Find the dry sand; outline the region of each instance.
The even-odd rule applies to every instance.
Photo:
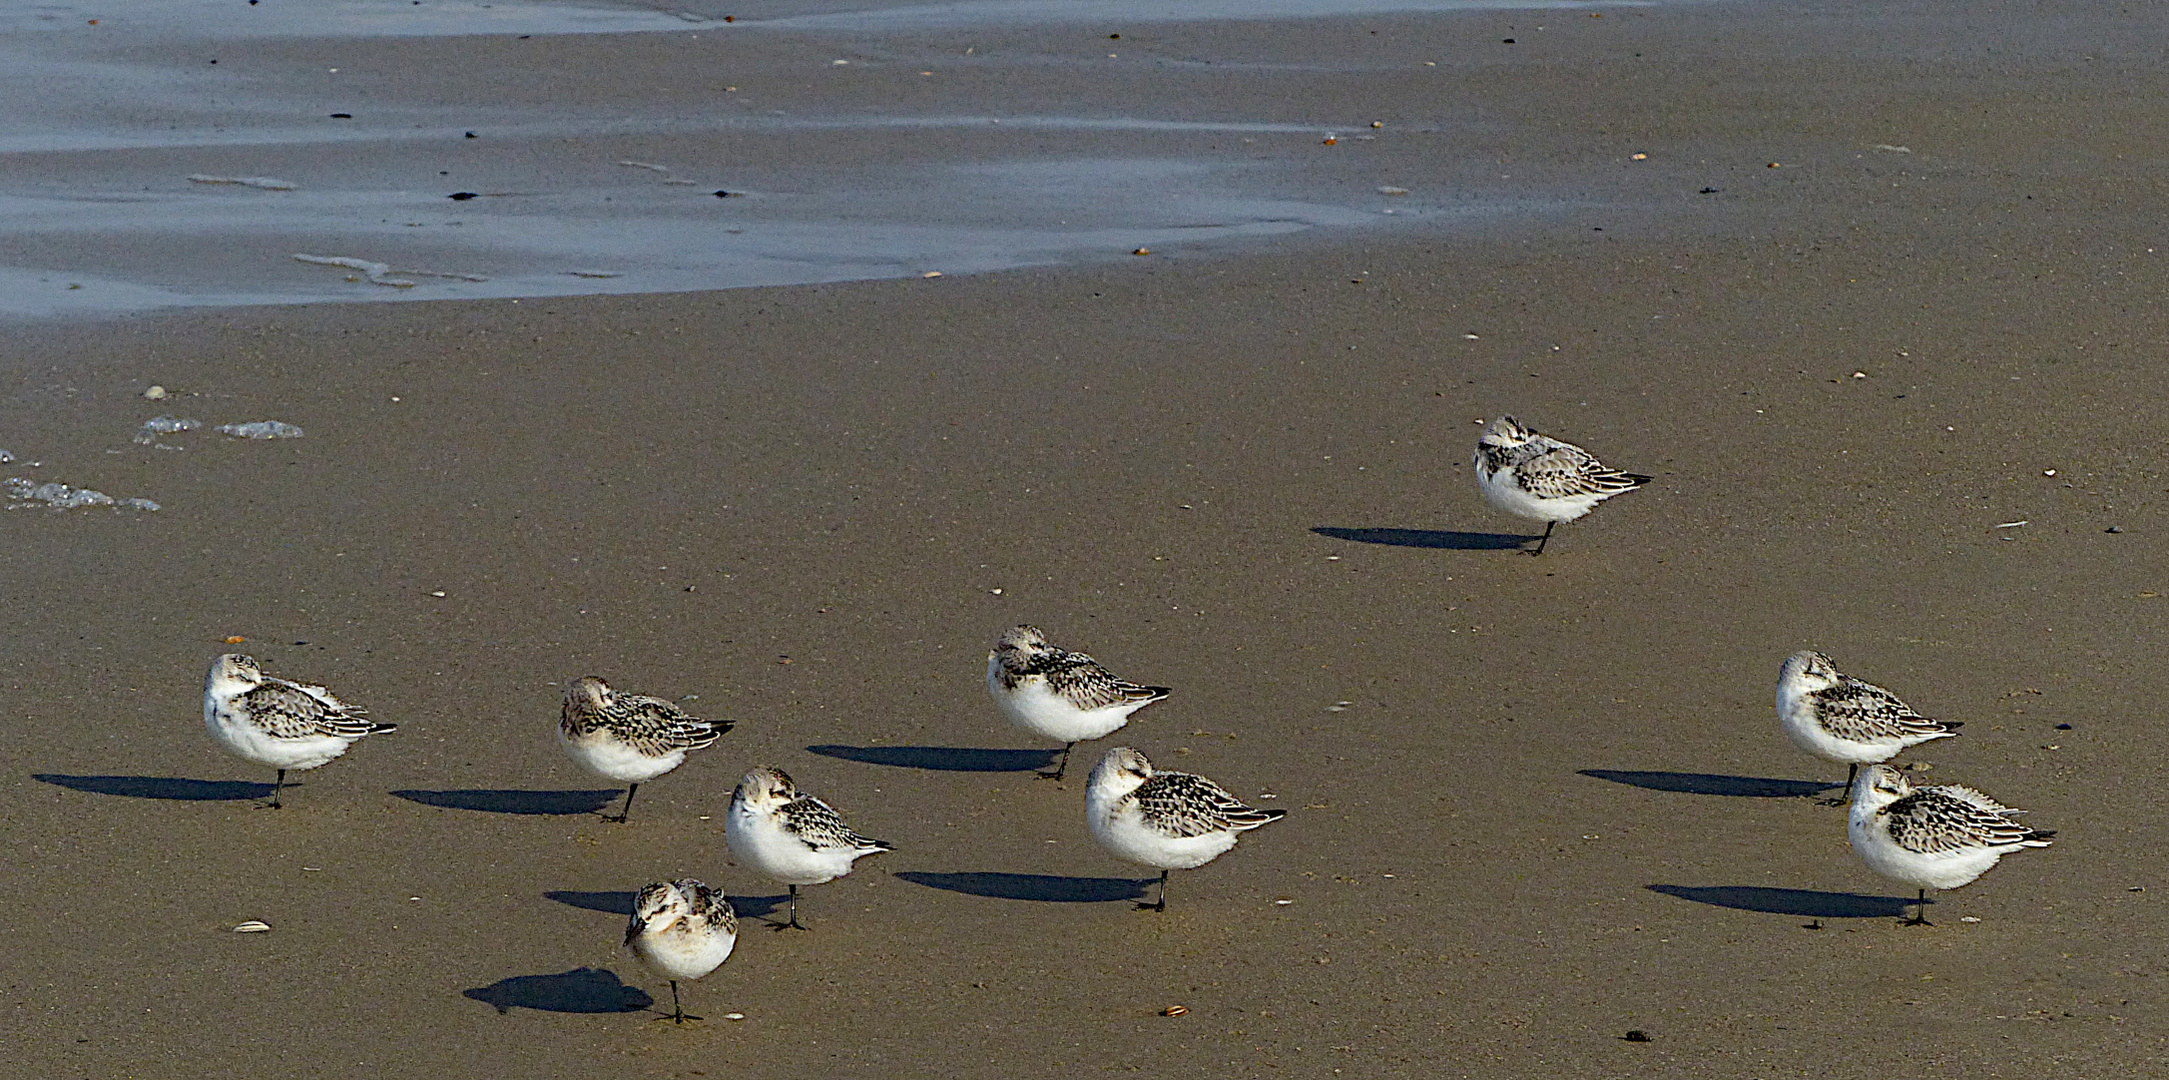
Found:
[[[2161,1066],[2163,865],[2144,832],[2159,825],[2164,577],[2162,76],[2159,11],[1932,4],[1881,20],[1744,6],[1546,14],[1554,38],[1458,76],[1471,105],[1554,158],[1586,145],[1590,174],[1666,169],[1680,205],[1590,210],[1591,220],[1367,246],[1314,239],[1225,258],[1158,256],[1081,269],[674,296],[255,310],[18,330],[7,350],[0,440],[41,476],[159,500],[164,510],[0,513],[8,574],[6,1008],[0,1055],[33,1076],[1023,1076],[1134,1071],[1209,1076],[2135,1076]],[[1790,748],[1771,714],[1777,662],[1812,645],[1966,731],[1917,758],[2020,807],[2060,837],[1930,906],[1933,929],[1894,926],[1903,889],[1873,876],[1845,850],[1843,812],[1796,796],[1843,774]],[[1175,695],[1139,714],[1118,740],[1291,812],[1206,869],[1177,875],[1167,914],[1130,909],[1146,875],[1099,852],[1081,827],[1081,784],[1031,781],[1045,754],[996,719],[979,683],[993,633],[1024,619]],[[781,891],[730,865],[716,818],[745,766],[778,763],[898,850],[806,895],[807,934],[747,929],[730,964],[687,994],[705,1024],[680,1028],[621,1007],[669,991],[616,947],[630,892],[651,879],[697,875],[768,913]],[[198,727],[198,678],[230,634],[277,672],[334,685],[402,728],[303,778],[280,813],[250,807],[269,776],[220,754]],[[559,682],[587,672],[739,721],[736,732],[644,790],[627,826],[585,812],[617,794],[575,771],[550,740]],[[1467,475],[1474,420],[1508,411],[1657,479],[1522,557]],[[303,440],[244,444],[198,430],[157,452],[127,440],[152,414],[300,423]],[[1494,39],[1496,14],[1437,24]]]

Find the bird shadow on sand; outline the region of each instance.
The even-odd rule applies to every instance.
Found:
[[[595,790],[410,790],[391,791],[396,797],[434,807],[519,815],[573,815],[595,813],[622,797],[623,789]]]
[[[632,891],[596,891],[550,890],[543,894],[546,898],[572,907],[630,917],[634,909],[636,893]],[[757,897],[733,896],[727,898],[738,918],[760,918],[779,910],[789,900],[787,895]]]
[[[557,974],[508,977],[488,986],[462,991],[463,996],[489,1004],[502,1015],[516,1007],[546,1012],[584,1014],[638,1012],[649,1008],[655,1003],[650,995],[636,987],[625,984],[610,970],[581,967]]]
[[[127,776],[82,776],[55,774],[32,774],[32,779],[78,791],[126,797],[183,801],[237,801],[268,798],[273,794],[274,784],[237,781],[209,781],[180,778]],[[288,789],[299,787],[298,783],[288,782]]]
[[[1845,788],[1842,783],[1663,771],[1632,771],[1601,769],[1578,770],[1579,775],[1652,790],[1733,797],[1772,798],[1792,798],[1813,796],[1829,790]]]
[[[865,747],[825,744],[806,747],[810,753],[862,763],[936,771],[971,772],[1021,772],[1042,770],[1052,765],[1060,751],[1052,749],[993,749],[958,747],[898,746]]]
[[[1541,537],[1530,535],[1391,528],[1361,528],[1317,527],[1310,530],[1316,534],[1339,540],[1390,546],[1470,551],[1493,550],[1518,550]]]
[[[1738,910],[1818,918],[1864,918],[1901,916],[1917,901],[1913,898],[1763,887],[1737,886],[1693,887],[1653,883],[1645,888],[1651,891],[1699,903]]]
[[[991,872],[932,873],[926,872],[899,872],[892,876],[912,883],[941,890],[994,898],[1060,903],[1085,903],[1139,900],[1146,895],[1147,887],[1158,879],[1095,878]]]

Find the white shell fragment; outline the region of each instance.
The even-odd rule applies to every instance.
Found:
[[[232,927],[232,932],[239,933],[261,933],[268,932],[273,928],[268,924],[259,920],[249,920]]]

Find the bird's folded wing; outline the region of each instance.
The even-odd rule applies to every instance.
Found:
[[[325,736],[356,738],[369,734],[376,727],[366,719],[365,710],[344,704],[323,688],[276,680],[268,680],[240,696],[242,704],[266,733],[276,738],[305,738]]]
[[[1567,498],[1586,495],[1610,494],[1631,489],[1647,482],[1646,478],[1607,468],[1585,451],[1570,445],[1562,445],[1523,462],[1515,468],[1521,487],[1539,498]]]

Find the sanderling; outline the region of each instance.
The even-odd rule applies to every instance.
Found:
[[[795,914],[799,886],[824,883],[849,873],[857,857],[893,850],[892,845],[854,832],[836,810],[817,798],[798,791],[790,777],[778,768],[760,767],[746,774],[733,792],[725,823],[726,842],[731,852],[758,873],[790,886],[790,920],[775,929],[804,928]]]
[[[1064,651],[1048,642],[1042,630],[1021,624],[1002,632],[987,660],[987,687],[998,709],[1010,722],[1029,733],[1065,742],[1062,758],[1054,772],[1038,774],[1041,779],[1062,779],[1071,750],[1076,742],[1101,738],[1123,727],[1131,713],[1172,693],[1169,688],[1145,686],[1118,679],[1087,654]]]
[[[1482,494],[1492,506],[1508,513],[1546,523],[1546,531],[1531,555],[1541,555],[1556,524],[1580,519],[1606,499],[1652,482],[1652,477],[1609,469],[1584,449],[1525,428],[1510,416],[1503,416],[1489,425],[1479,437],[1473,463]]]
[[[664,1018],[678,1023],[704,1018],[684,1013],[679,996],[678,980],[697,981],[713,971],[730,957],[736,942],[737,920],[732,906],[722,893],[693,878],[649,884],[638,892],[623,942],[650,968],[669,980],[673,993],[673,1014]]]
[[[1783,730],[1795,745],[1818,757],[1850,765],[1847,783],[1849,791],[1861,765],[1887,761],[1904,749],[1930,741],[1955,736],[1962,722],[1940,721],[1921,716],[1886,689],[1842,673],[1827,656],[1808,649],[1788,656],[1781,668],[1776,694],[1776,708]]]
[[[1901,771],[1886,764],[1872,764],[1860,772],[1854,784],[1847,831],[1852,848],[1873,871],[1918,888],[1916,915],[1905,925],[1925,925],[1926,889],[1952,890],[1972,882],[1994,866],[2004,854],[2024,848],[2049,846],[2055,831],[2031,829],[2011,819],[2024,811],[2005,807],[1976,790],[1955,784],[1915,788]]]
[[[1087,782],[1086,825],[1096,840],[1116,857],[1161,869],[1159,901],[1138,906],[1164,912],[1169,871],[1200,867],[1234,846],[1240,833],[1285,817],[1285,811],[1250,808],[1208,778],[1180,772],[1156,771],[1139,751],[1124,746],[1111,749],[1093,770]]]
[[[707,747],[733,726],[733,721],[706,721],[691,716],[672,703],[659,698],[618,693],[600,679],[588,675],[566,686],[558,733],[561,744],[576,763],[605,779],[631,784],[620,815],[605,820],[625,822],[639,784],[669,772],[682,763],[688,751]]]
[[[346,704],[322,686],[297,683],[263,674],[255,660],[242,654],[223,654],[214,660],[205,679],[204,719],[211,736],[225,749],[249,762],[277,769],[277,779],[268,808],[280,808],[285,773],[317,768],[340,756],[360,737],[396,731],[396,725],[369,722],[363,709]]]

